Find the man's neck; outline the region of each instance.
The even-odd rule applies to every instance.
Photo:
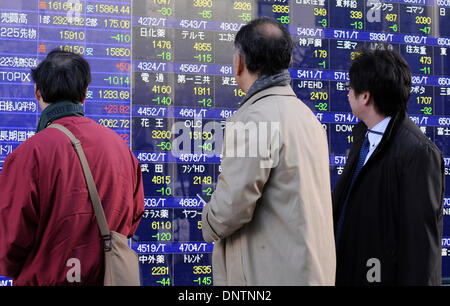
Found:
[[[243,85],[242,83],[241,89],[246,93],[248,92],[251,87],[255,82],[258,78],[258,76],[254,74],[248,74],[248,75],[244,80]]]
[[[362,121],[367,125],[368,129],[372,129],[374,127],[383,120],[387,117],[387,116],[379,114],[375,112],[363,120]]]

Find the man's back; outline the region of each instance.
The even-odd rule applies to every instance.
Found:
[[[0,244],[3,248],[0,252],[0,273],[15,274],[17,285],[58,285],[67,284],[66,275],[72,265],[67,262],[72,258],[80,261],[81,277],[79,284],[102,284],[103,249],[97,223],[90,200],[80,163],[69,139],[61,132],[55,129],[44,129],[16,149],[5,164],[0,180],[0,198],[8,204],[1,203],[0,209],[1,225]],[[90,166],[110,228],[127,236],[133,236],[144,210],[141,174],[139,164],[126,145],[115,132],[104,127],[85,117],[65,117],[54,121],[66,127],[80,140]],[[18,195],[16,182],[21,184],[22,192]],[[20,220],[20,224],[14,224],[15,220]]]
[[[274,159],[276,167],[269,169],[259,169],[257,164],[252,168],[252,158],[224,158],[223,163],[223,170],[211,202],[222,203],[236,203],[234,218],[230,222],[240,223],[241,228],[228,237],[216,243],[213,258],[216,270],[214,275],[215,285],[334,285],[335,262],[328,152],[326,133],[311,111],[296,97],[290,86],[277,86],[259,92],[245,103],[230,120],[238,122],[276,122],[280,124],[280,143],[279,158]],[[214,223],[216,217],[220,222],[227,211],[219,211],[223,206],[217,205],[216,211],[210,211],[206,217],[220,238],[221,224]],[[250,189],[255,187],[258,191],[254,192]],[[243,192],[234,192],[242,188]],[[238,208],[242,211],[238,216]]]

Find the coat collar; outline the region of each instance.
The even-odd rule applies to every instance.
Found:
[[[371,158],[368,160],[371,160],[377,155],[385,149],[391,141],[398,129],[398,128],[408,116],[406,112],[400,112],[393,116],[389,123],[379,144],[373,153]],[[367,131],[367,127],[362,121],[354,126],[353,131],[353,135],[355,143],[359,148],[361,147],[365,137]],[[358,155],[360,150],[357,150]]]
[[[352,136],[353,134],[354,143],[350,152],[341,178],[335,188],[333,194],[339,196],[333,200],[336,210],[343,202],[347,194],[350,183],[352,180],[353,173],[359,158],[359,153],[367,131],[367,126],[361,121],[353,127]],[[408,117],[406,112],[396,114],[392,117],[379,144],[365,165],[360,171],[359,175],[363,175],[366,170],[367,172],[367,167],[371,165],[378,156],[389,147],[392,142],[395,135],[399,129],[400,125],[404,123]]]
[[[295,93],[290,85],[284,85],[282,86],[275,86],[264,89],[256,93],[251,97],[239,108],[238,109],[235,114],[236,115],[243,113],[252,105],[258,101],[268,96],[292,96],[296,97]]]
[[[249,106],[253,104],[259,100],[268,96],[291,96],[296,97],[295,93],[290,85],[284,85],[282,86],[273,86],[262,90],[256,93],[245,102],[237,111],[237,112],[241,112],[248,108]]]

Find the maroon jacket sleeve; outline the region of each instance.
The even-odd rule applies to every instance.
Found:
[[[22,144],[11,154],[6,158],[3,169],[0,175],[0,275],[8,276],[13,278],[17,277],[32,247],[39,219],[38,200],[38,193],[35,180],[37,176],[37,165],[35,159],[35,151],[26,151],[26,147]]]
[[[136,184],[133,199],[134,212],[133,217],[133,221],[128,238],[134,235],[140,222],[144,212],[145,207],[144,194],[141,167],[139,163],[131,152],[129,153],[133,155],[132,157],[136,167]]]

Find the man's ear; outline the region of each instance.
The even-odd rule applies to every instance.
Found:
[[[83,104],[87,96],[88,89],[87,87],[85,91],[84,98],[79,102],[82,104]]]
[[[239,53],[238,53],[234,56],[236,56],[236,75],[239,76],[242,74],[245,69],[245,62],[243,56]]]
[[[365,106],[367,106],[371,104],[372,102],[373,104],[373,98],[369,91],[365,91],[360,94],[360,96],[362,101]]]
[[[40,92],[37,88],[36,83],[34,86],[35,94],[35,96],[37,100],[38,101],[40,101],[42,97],[42,96]]]

